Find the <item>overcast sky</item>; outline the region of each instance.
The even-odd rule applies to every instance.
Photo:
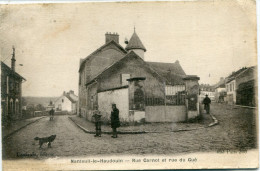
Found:
[[[120,44],[125,47],[124,40],[127,36],[128,40],[133,33],[134,26],[136,27],[136,31],[147,50],[145,54],[145,61],[174,62],[178,59],[186,74],[198,75],[201,83],[215,84],[222,77],[226,77],[233,71],[245,66],[256,65],[256,18],[254,1],[218,1],[187,2],[157,2],[151,3],[147,2],[139,3],[91,3],[34,5],[2,5],[0,11],[0,52],[1,58],[7,65],[11,64],[12,45],[16,47],[17,70],[27,81],[23,83],[23,96],[58,96],[71,89],[78,93],[78,79],[79,59],[87,56],[105,43],[105,32],[117,32],[120,36]]]

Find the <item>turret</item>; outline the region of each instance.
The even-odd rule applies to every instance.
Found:
[[[129,41],[130,42],[126,41],[125,42],[127,45],[125,49],[128,51],[133,51],[144,60],[144,52],[146,52],[146,49],[138,36],[135,31],[135,30],[134,28],[134,32],[132,36]]]

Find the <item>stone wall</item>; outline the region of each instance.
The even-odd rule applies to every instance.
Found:
[[[114,102],[119,110],[119,117],[121,122],[129,122],[129,105],[128,92],[129,94],[128,88],[121,88],[123,89],[112,90],[98,93],[98,108],[102,115],[102,120],[105,122],[109,122],[110,120],[110,116],[112,109],[112,105]]]
[[[145,121],[148,122],[181,122],[185,121],[186,117],[186,107],[183,105],[179,106],[146,106],[145,109]]]

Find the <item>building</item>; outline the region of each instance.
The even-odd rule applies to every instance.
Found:
[[[215,89],[215,101],[219,103],[225,102],[226,96],[226,91],[225,82],[225,78],[223,77],[221,77],[218,83],[213,86]]]
[[[187,84],[194,89],[195,97],[191,98],[195,103],[190,109],[194,111],[196,116],[197,112],[197,105],[198,83],[194,84],[186,83],[189,81],[192,83],[197,81],[199,77],[187,77],[179,62],[171,63],[148,62],[144,60],[146,49],[135,31],[127,44],[125,50],[119,43],[119,36],[116,34],[106,34],[106,44],[94,52],[84,60],[81,60],[79,74],[80,78],[79,83],[79,114],[91,121],[95,105],[100,110],[104,118],[103,119],[108,121],[110,117],[111,104],[116,103],[120,111],[120,120],[123,122],[132,122],[145,120],[151,122],[162,122],[169,121],[175,122],[187,120],[186,114],[191,112],[187,112],[185,104],[185,95]],[[103,58],[104,62],[98,62]]]
[[[236,79],[236,103],[237,105],[250,106],[255,107],[257,104],[258,85],[257,82],[257,67],[255,66],[251,66],[253,67],[250,67],[245,70],[237,75],[235,81]]]
[[[74,93],[74,91],[70,90],[71,91],[67,92],[64,91],[62,95],[54,102],[55,110],[56,111],[60,111],[67,112],[72,114],[76,113],[77,109],[77,104],[78,98]]]
[[[244,67],[238,70],[239,71],[234,72],[226,78],[226,82],[225,84],[227,95],[227,103],[233,105],[231,104],[236,104],[236,90],[237,88],[236,77],[241,73],[247,69],[248,68]]]
[[[22,117],[22,102],[21,104],[22,96],[22,84],[25,79],[15,71],[16,64],[14,63],[16,62],[15,55],[15,50],[13,47],[13,52],[11,62],[11,68],[1,61],[1,106],[2,120],[2,124],[4,124],[12,120],[18,119]]]
[[[127,52],[119,43],[119,35],[116,33],[106,33],[105,36],[105,44],[103,45],[85,58],[84,59],[80,59],[79,76],[78,90],[79,94],[78,109],[78,113],[79,113],[85,116],[90,106],[90,102],[92,100],[88,98],[89,96],[89,89],[87,89],[86,84],[88,82],[102,72],[107,68],[120,59],[122,59],[127,53]]]
[[[208,96],[211,100],[211,101],[215,101],[215,91],[214,87],[209,85],[210,84],[200,84],[200,94],[199,99],[200,97],[200,101],[201,103],[207,94]]]

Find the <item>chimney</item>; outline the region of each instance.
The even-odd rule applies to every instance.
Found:
[[[74,94],[74,91],[72,90],[71,89],[69,93],[71,94]]]
[[[64,90],[63,95],[66,95],[66,92]]]
[[[117,43],[119,44],[119,35],[116,33],[112,33],[108,32],[110,33],[107,32],[105,35],[105,43],[107,43],[111,41],[112,40],[113,40]]]
[[[14,46],[12,47],[13,51],[11,62],[11,68],[15,73],[15,60],[16,62],[15,55],[15,50]]]

